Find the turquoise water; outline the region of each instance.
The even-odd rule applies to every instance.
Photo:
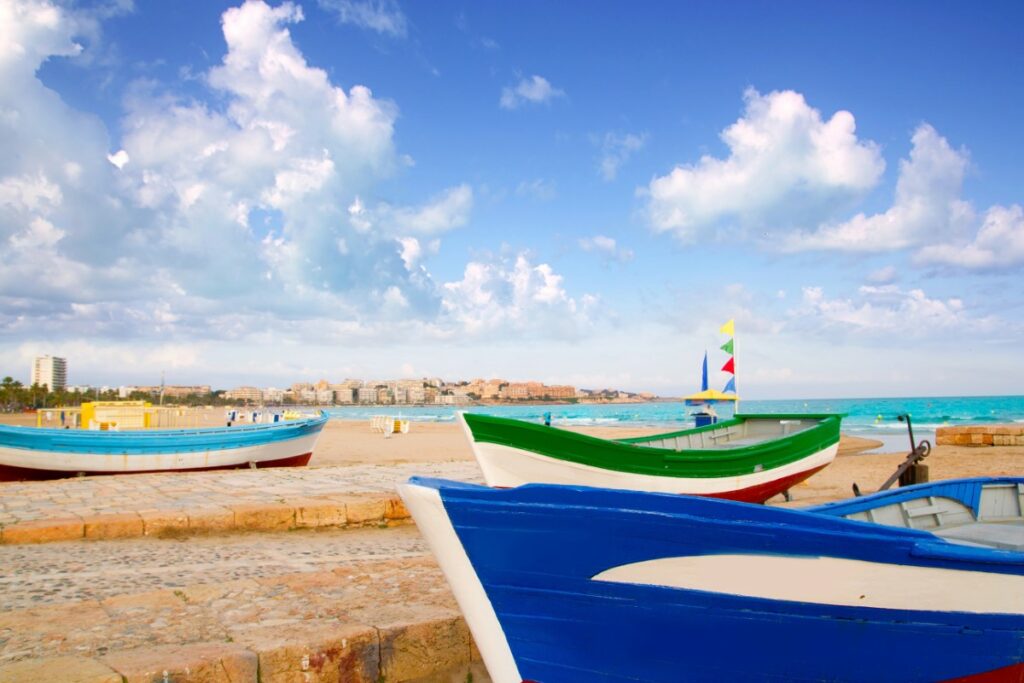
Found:
[[[1024,422],[1024,396],[997,396],[993,397],[925,397],[743,401],[739,409],[744,413],[845,413],[842,430],[846,434],[883,440],[887,447],[902,449],[909,444],[905,424],[897,421],[897,414],[911,414],[916,439],[933,439],[936,427],[947,425],[982,424]],[[682,429],[693,425],[691,414],[695,409],[678,402],[655,403],[498,406],[474,406],[466,408],[435,406],[414,407],[392,406],[374,406],[327,409],[333,417],[357,420],[380,414],[399,416],[414,421],[454,421],[456,409],[539,422],[545,412],[551,412],[553,425],[580,426],[654,426]],[[731,416],[731,406],[721,405],[715,408],[721,417]]]

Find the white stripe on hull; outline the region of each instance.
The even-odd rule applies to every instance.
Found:
[[[893,609],[953,612],[1024,614],[1024,576],[882,563],[831,557],[797,557],[737,554],[664,558],[614,567],[593,576],[596,581],[662,586],[776,600],[832,605]]]
[[[401,484],[397,489],[422,535],[426,539],[446,578],[464,615],[488,672],[494,683],[521,683],[522,680],[505,635],[490,601],[448,516],[438,490],[413,484]]]
[[[736,476],[698,478],[636,474],[599,468],[549,457],[525,450],[503,445],[473,441],[469,434],[474,454],[489,487],[515,487],[529,483],[543,483],[623,489],[665,493],[683,493],[699,495],[709,495],[743,490],[828,465],[834,460],[838,447],[837,443],[807,457],[777,468]]]
[[[148,454],[102,454],[58,452],[11,448],[0,446],[0,465],[45,471],[98,472],[106,473],[174,470],[225,467],[253,462],[260,463],[311,453],[319,435],[319,431],[293,439],[246,447],[218,450]]]

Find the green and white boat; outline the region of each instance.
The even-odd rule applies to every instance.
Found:
[[[478,414],[460,413],[459,417],[487,483],[491,487],[514,487],[529,483],[547,483],[709,496],[760,503],[786,490],[833,462],[839,445],[841,414],[745,414],[708,426],[638,438],[604,439],[530,422]]]

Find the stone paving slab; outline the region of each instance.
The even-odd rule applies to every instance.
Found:
[[[447,462],[378,466],[374,465],[142,474],[72,478],[52,481],[0,483],[0,544],[42,543],[78,539],[108,539],[147,536],[171,537],[248,530],[262,531],[300,528],[386,525],[408,521],[409,514],[395,492],[395,485],[416,474],[479,482],[483,480],[474,462]]]
[[[447,584],[414,527],[405,526],[381,530],[321,529],[162,540],[145,538],[0,547],[0,683],[67,680],[88,683],[187,681],[243,683],[440,681],[489,681]]]

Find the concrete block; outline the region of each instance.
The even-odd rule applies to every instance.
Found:
[[[234,528],[234,515],[233,511],[223,507],[209,507],[190,510],[188,514],[188,528],[191,533],[218,533],[229,531]]]
[[[288,501],[288,504],[293,506],[295,514],[295,526],[302,528],[344,526],[347,519],[345,505],[339,502],[320,498],[308,498]]]
[[[111,653],[103,656],[102,661],[124,677],[124,683],[158,683],[165,680],[177,683],[258,683],[258,659],[256,654],[239,645],[230,643],[199,643],[184,645],[152,646]]]
[[[251,530],[286,530],[295,526],[295,511],[291,506],[281,503],[260,503],[256,504],[237,504],[229,506],[234,515],[234,525],[236,529]]]
[[[143,523],[143,534],[147,536],[154,536],[164,534],[184,533],[188,532],[189,522],[188,513],[183,510],[143,510],[138,513]]]
[[[411,516],[404,503],[400,497],[395,496],[388,498],[385,502],[385,511],[384,516],[386,520],[408,520]]]
[[[84,517],[84,534],[86,539],[110,539],[139,537],[143,535],[144,528],[142,518],[136,513],[130,513],[96,515]]]
[[[84,537],[84,521],[78,517],[65,517],[65,518],[20,522],[4,527],[2,531],[2,543],[7,544],[23,544],[40,543],[80,539]]]
[[[346,520],[348,525],[356,525],[385,522],[386,498],[378,494],[353,494],[334,499],[344,502],[346,511]]]
[[[471,637],[467,626],[462,616],[452,616],[423,621],[399,623],[379,627],[380,635],[381,677],[388,681],[406,681],[469,666],[471,658]]]
[[[122,683],[122,676],[108,666],[94,659],[74,656],[60,656],[28,660],[0,665],[0,680],[4,683],[39,683],[51,681],[65,683]]]
[[[290,624],[285,628],[275,625],[257,624],[235,628],[230,631],[234,641],[258,654],[261,683],[377,683],[379,679],[379,655],[377,630],[371,626],[341,623],[331,620],[310,620]]]

